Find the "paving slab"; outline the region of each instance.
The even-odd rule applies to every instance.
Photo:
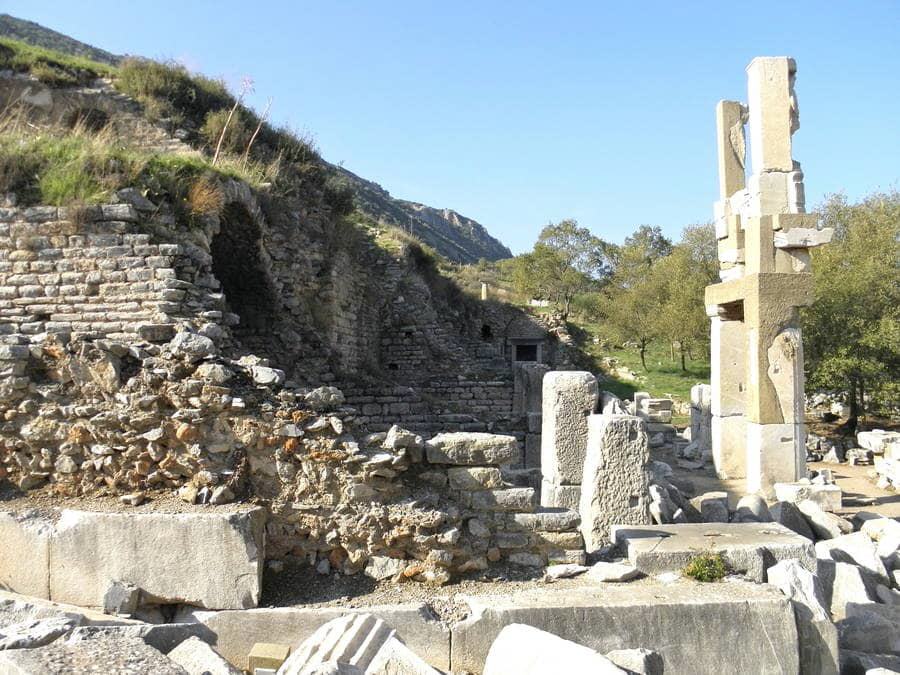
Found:
[[[686,524],[642,526],[614,526],[612,532],[613,541],[624,548],[631,563],[644,574],[652,574],[681,570],[698,554],[712,551],[721,553],[730,569],[760,583],[766,581],[766,570],[781,560],[796,560],[814,574],[817,568],[813,542],[776,523],[691,523]]]
[[[797,629],[790,601],[777,589],[739,580],[705,584],[684,579],[667,585],[651,578],[624,584],[593,585],[589,582],[564,589],[552,587],[491,596],[461,596],[472,612],[468,618],[452,626],[451,664],[454,672],[481,672],[492,643],[504,627],[513,624],[530,625],[604,654],[619,649],[644,648],[659,652],[667,675],[721,674],[724,663],[732,673],[797,673],[799,668]]]
[[[181,622],[198,622],[206,625],[215,636],[214,648],[232,664],[241,669],[247,669],[247,656],[255,643],[276,643],[296,646],[329,621],[353,613],[369,613],[381,619],[397,631],[398,637],[415,653],[432,666],[445,671],[450,669],[450,629],[436,618],[424,603],[408,603],[399,605],[367,607],[356,609],[341,607],[310,607],[264,608],[246,610],[208,611],[187,609],[177,614],[175,620]]]

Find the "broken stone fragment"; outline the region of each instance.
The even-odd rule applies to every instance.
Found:
[[[810,527],[819,539],[829,539],[853,532],[852,523],[834,514],[824,511],[819,504],[810,500],[802,500],[797,505]]]
[[[167,654],[168,658],[186,670],[189,675],[240,675],[241,671],[233,667],[220,655],[204,641],[196,637],[189,637]]]
[[[314,389],[305,395],[305,401],[313,410],[322,411],[335,408],[343,404],[345,399],[343,393],[335,387],[329,386],[324,386]]]
[[[618,675],[626,672],[604,656],[589,648],[528,625],[514,623],[503,628],[490,647],[483,669],[483,675],[515,675],[525,673],[532,675],[557,675],[561,673],[582,673],[594,675]]]
[[[888,574],[872,540],[864,532],[856,532],[817,542],[816,547],[816,555],[820,560],[824,559],[853,564],[862,568],[875,577],[880,583],[890,584]]]
[[[742,497],[737,503],[734,521],[746,523],[755,522],[772,522],[772,517],[765,500],[757,494],[749,494]]]
[[[277,369],[264,366],[251,366],[251,377],[256,384],[263,386],[275,386],[283,384],[286,377],[284,371]]]
[[[0,650],[32,649],[49,644],[60,637],[68,633],[79,624],[79,620],[66,617],[50,617],[52,618],[33,619],[10,625],[0,627]]]
[[[440,433],[426,443],[426,455],[429,463],[435,464],[474,465],[501,465],[518,462],[520,453],[518,443],[514,436],[474,432]]]
[[[116,615],[133,615],[137,609],[140,598],[140,589],[131,584],[114,581],[106,591],[103,598],[103,609],[104,613]]]
[[[661,655],[657,652],[647,649],[639,648],[637,649],[619,649],[606,653],[605,657],[627,672],[639,675],[664,675],[664,663]]]
[[[197,334],[185,331],[179,333],[168,343],[168,347],[175,356],[183,358],[191,362],[196,362],[216,353],[216,346],[212,340],[204,336]]]
[[[586,576],[590,580],[599,582],[610,583],[626,582],[636,578],[641,575],[641,572],[631,564],[626,562],[597,562],[591,567]]]

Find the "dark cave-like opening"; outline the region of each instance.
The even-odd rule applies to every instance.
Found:
[[[229,309],[240,317],[240,323],[237,327],[237,332],[263,332],[270,326],[273,312],[273,292],[260,256],[260,245],[261,233],[258,226],[244,207],[240,204],[232,203],[225,207],[220,217],[220,232],[212,239],[211,248],[213,273],[221,284]]]

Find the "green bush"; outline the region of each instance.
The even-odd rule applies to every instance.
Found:
[[[705,552],[696,556],[686,565],[682,571],[685,576],[692,578],[700,582],[714,582],[719,581],[727,575],[727,566],[724,559],[720,553],[714,552]]]
[[[345,181],[335,176],[331,176],[325,181],[324,190],[324,200],[327,205],[330,206],[333,214],[339,216],[345,216],[351,214],[354,210],[355,206],[354,199],[354,191],[351,185]]]
[[[7,38],[0,38],[0,69],[8,69],[18,72],[29,73],[44,83],[54,86],[83,86],[89,84],[98,77],[111,75],[115,69],[110,66],[79,57],[71,56]]]

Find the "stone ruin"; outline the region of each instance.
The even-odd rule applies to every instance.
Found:
[[[440,673],[714,673],[726,659],[732,672],[832,673],[898,665],[900,650],[893,607],[900,595],[900,537],[894,520],[860,513],[855,524],[837,516],[832,491],[791,487],[805,472],[802,463],[802,351],[795,309],[809,300],[808,248],[829,238],[802,209],[802,176],[790,153],[790,135],[798,128],[791,59],[765,58],[750,63],[750,109],[725,101],[718,108],[722,198],[716,212],[722,282],[707,289],[714,348],[712,384],[691,392],[690,458],[712,459],[721,478],[746,478],[748,492],[776,493],[775,505],[749,494],[733,506],[724,490],[694,496],[668,465],[651,459],[650,449],[676,444],[672,402],[639,391],[629,405],[603,390],[592,373],[571,370],[563,344],[533,322],[485,301],[475,315],[442,316],[434,291],[414,268],[369,252],[331,267],[312,232],[326,227],[327,214],[298,213],[299,222],[271,222],[250,187],[235,181],[222,185],[228,204],[222,219],[179,233],[165,210],[126,190],[112,203],[76,213],[54,207],[0,208],[0,480],[18,489],[16,507],[0,512],[0,672],[59,673],[59,664],[160,673]],[[264,607],[263,575],[278,575],[290,564],[308,573],[294,584],[339,587],[343,578],[365,578],[376,584],[427,583],[428,599],[372,606],[350,603]],[[682,578],[684,568],[703,550],[720,554],[732,575],[727,582],[704,584]],[[489,591],[440,594],[441,585],[480,573]],[[754,175],[745,180],[743,125],[749,118]],[[371,366],[385,381],[353,381],[346,372]],[[529,570],[541,580],[510,586],[510,570]],[[250,280],[228,261],[249,250]],[[307,324],[323,307],[332,315],[318,334]]]
[[[707,287],[705,301],[711,321],[711,378],[712,452],[719,477],[746,479],[747,491],[772,494],[776,483],[796,481],[806,475],[805,458],[803,353],[798,308],[812,303],[812,284],[809,249],[829,242],[833,231],[819,228],[817,215],[805,213],[803,173],[792,155],[792,136],[799,128],[799,111],[794,86],[797,64],[788,57],[759,57],[748,65],[748,104],[721,100],[716,108],[720,199],[714,207],[721,282]],[[749,127],[751,175],[747,175],[745,127]]]

